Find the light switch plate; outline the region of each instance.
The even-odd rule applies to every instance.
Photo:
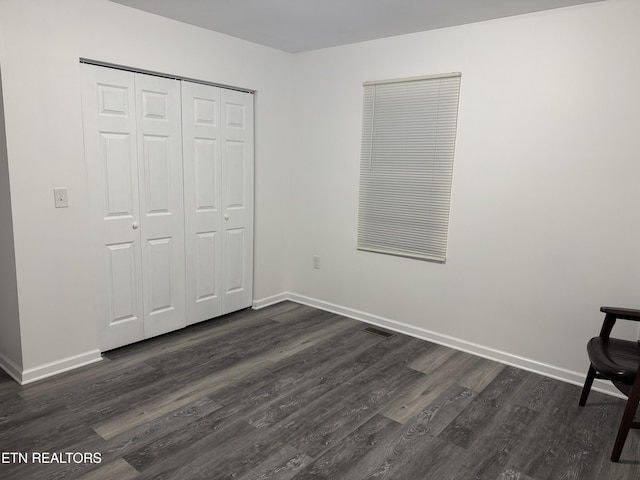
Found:
[[[54,188],[55,206],[57,208],[65,208],[69,206],[68,199],[68,189],[65,187]]]

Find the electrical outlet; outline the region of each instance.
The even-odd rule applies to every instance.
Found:
[[[68,189],[65,187],[54,188],[55,206],[57,208],[65,208],[69,206],[68,199]]]
[[[313,258],[313,268],[316,269],[320,269],[320,256],[316,255],[314,255]]]

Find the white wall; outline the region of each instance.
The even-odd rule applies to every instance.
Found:
[[[292,64],[291,55],[101,0],[3,0],[0,4],[0,57],[6,126],[20,314],[19,327],[22,338],[23,382],[61,369],[97,359],[96,323],[96,261],[92,248],[83,151],[79,62],[80,57],[256,90],[256,211],[255,296],[263,298],[282,292],[284,285],[284,221],[286,217],[286,194],[282,188],[281,173],[290,159],[289,131],[282,126],[290,119]],[[70,209],[54,209],[52,192],[55,186],[68,186]],[[10,350],[1,342],[0,353]]]
[[[508,361],[579,382],[587,365],[585,341],[598,333],[602,317],[600,305],[640,307],[640,223],[637,216],[640,203],[640,114],[640,63],[636,61],[640,45],[637,21],[640,16],[640,1],[614,0],[311,52],[296,56],[297,110],[296,136],[300,153],[292,167],[292,181],[287,288],[295,298]],[[461,92],[447,263],[442,265],[355,250],[363,81],[451,72],[462,71]],[[321,255],[321,270],[312,270],[312,255]]]
[[[22,360],[18,305],[18,297],[14,246],[12,224],[11,204],[5,124],[3,112],[3,101],[1,71],[0,72],[0,363],[15,376],[22,370]]]

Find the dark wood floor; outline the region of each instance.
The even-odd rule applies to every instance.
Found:
[[[608,460],[624,401],[593,392],[586,407],[577,407],[580,388],[399,334],[387,338],[363,331],[365,324],[301,305],[283,303],[257,311],[247,310],[105,354],[105,361],[23,387],[0,372],[0,451],[4,452],[0,469],[0,479],[236,479],[332,479],[451,480],[640,479],[640,431],[632,431],[618,465]],[[32,452],[56,453],[69,463],[33,463]],[[6,463],[10,452],[27,452],[29,461]],[[99,454],[101,463],[74,463],[85,454]]]

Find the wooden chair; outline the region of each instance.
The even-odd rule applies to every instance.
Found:
[[[579,402],[579,406],[585,406],[594,378],[600,378],[612,381],[617,388],[628,397],[615,442],[611,457],[612,462],[618,462],[629,430],[633,428],[640,428],[640,422],[634,422],[634,418],[640,399],[640,342],[613,338],[609,338],[617,319],[640,322],[640,310],[610,307],[601,307],[601,312],[606,313],[600,335],[591,339],[587,344],[587,348],[590,365]]]

